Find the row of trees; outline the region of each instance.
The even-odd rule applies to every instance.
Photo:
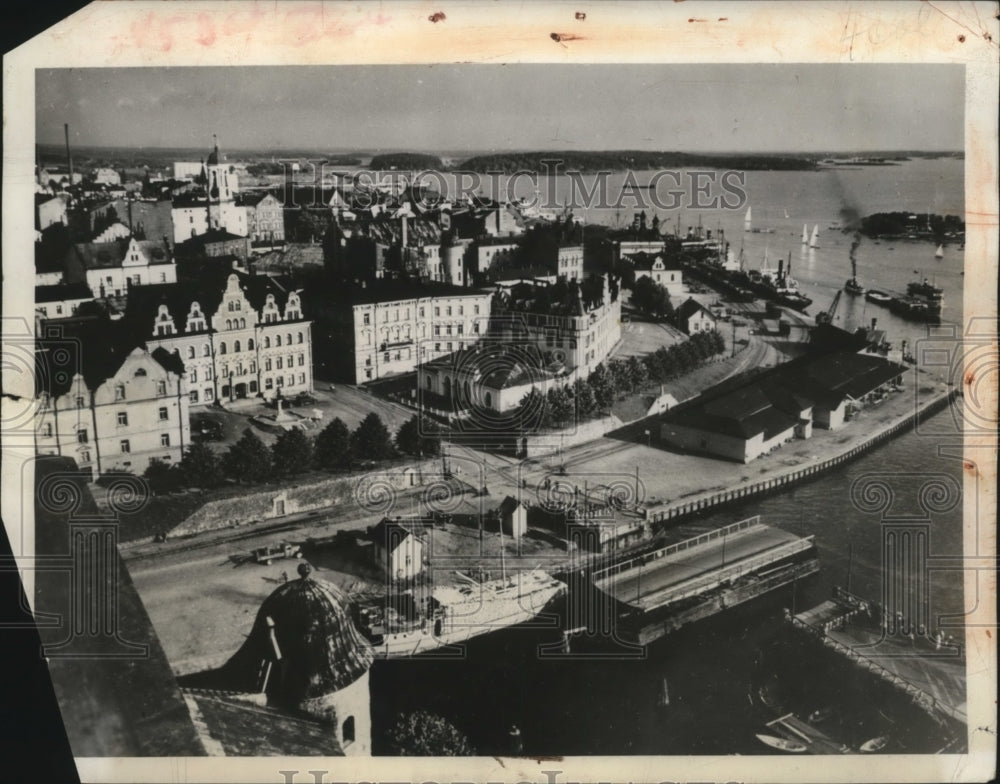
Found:
[[[313,439],[297,428],[282,433],[270,448],[248,427],[240,439],[220,455],[203,442],[194,442],[186,451],[180,465],[170,466],[161,461],[153,461],[144,474],[155,493],[170,492],[185,487],[215,487],[230,479],[242,484],[256,484],[272,479],[299,475],[313,469],[336,472],[349,470],[360,462],[381,462],[401,455],[434,456],[440,452],[440,437],[434,423],[414,416],[400,427],[394,437],[378,415],[372,412],[352,432],[341,419],[335,418]]]
[[[531,426],[555,429],[596,417],[610,410],[615,401],[641,390],[651,383],[661,383],[690,371],[706,360],[725,351],[725,340],[717,330],[695,334],[688,341],[668,347],[661,347],[647,356],[616,359],[598,365],[588,379],[579,379],[572,385],[551,388],[544,396],[538,389],[532,389],[521,402],[522,421]]]

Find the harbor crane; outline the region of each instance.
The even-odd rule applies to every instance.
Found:
[[[818,313],[816,316],[816,321],[817,325],[822,324],[832,324],[838,307],[842,292],[841,290],[837,290],[829,308],[824,312]]]

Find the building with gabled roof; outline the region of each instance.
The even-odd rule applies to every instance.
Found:
[[[625,257],[633,264],[636,282],[643,277],[648,277],[665,288],[671,297],[681,297],[684,292],[684,285],[682,267],[679,262],[670,259],[663,253],[648,253],[639,251]]]
[[[701,332],[710,331],[716,328],[717,319],[711,310],[693,298],[689,298],[675,310],[675,316],[678,326],[689,335]]]
[[[880,399],[890,388],[899,388],[902,376],[909,368],[878,356],[841,351],[818,355],[808,355],[763,372],[728,380],[669,410],[660,420],[660,438],[666,444],[682,450],[709,454],[746,463],[794,438],[810,438],[813,428],[838,429],[848,421],[852,412],[871,400]]]
[[[369,538],[373,543],[374,562],[383,572],[389,580],[401,582],[410,581],[423,572],[426,532],[430,524],[426,522],[385,517],[369,531]]]
[[[74,245],[72,253],[85,272],[86,281],[95,297],[126,296],[131,287],[153,284],[172,283],[177,280],[176,265],[170,245],[164,240],[138,240],[133,237],[106,243],[79,243]]]
[[[186,364],[190,403],[196,405],[260,396],[266,399],[313,391],[311,322],[304,317],[299,290],[293,288],[283,278],[251,275],[235,269],[223,272],[206,273],[197,282],[136,288],[130,296],[125,318],[129,330],[152,347],[161,347],[180,356]]]

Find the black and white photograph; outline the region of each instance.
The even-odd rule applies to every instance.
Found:
[[[755,781],[987,781],[996,773],[997,7],[995,3],[798,4],[782,3],[440,4],[95,3],[5,57],[3,261],[3,519],[11,553],[2,557],[10,635],[24,635],[54,714],[52,736],[83,781]]]

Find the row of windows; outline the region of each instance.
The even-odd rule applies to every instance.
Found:
[[[203,398],[206,401],[212,401],[214,398],[214,390],[210,387],[204,389]],[[189,394],[189,399],[191,403],[200,403],[198,390],[192,390]]]
[[[131,451],[130,439],[120,439],[120,452],[123,454],[129,454]],[[168,433],[164,433],[160,435],[160,445],[164,447],[169,447],[171,443],[170,434]]]
[[[363,313],[363,325],[371,325],[371,313]],[[395,308],[392,312],[393,318],[390,320],[399,321],[401,312],[400,308]],[[418,318],[425,318],[425,306],[418,307]],[[449,316],[453,316],[453,306],[445,306],[445,315]],[[442,306],[434,306],[434,316],[441,316]],[[403,320],[409,320],[410,316],[409,308],[403,309]],[[465,312],[463,304],[457,307],[457,315],[464,315]],[[474,314],[479,315],[481,311],[481,306],[477,304],[474,307]]]
[[[115,402],[126,400],[126,388],[124,384],[119,384],[115,386]],[[156,394],[161,397],[167,394],[166,381],[156,381]],[[78,408],[84,407],[84,400],[83,396],[77,396],[76,403]],[[144,376],[146,372],[141,369],[136,374],[136,376]]]

